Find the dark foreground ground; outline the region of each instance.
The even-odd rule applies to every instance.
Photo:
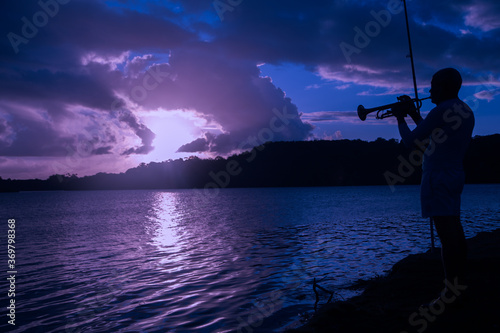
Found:
[[[493,232],[482,233],[468,240],[469,253],[468,274],[465,291],[461,291],[464,287],[458,287],[457,293],[461,293],[460,301],[450,299],[448,304],[442,302],[440,306],[436,305],[433,309],[420,308],[421,304],[426,304],[438,296],[443,284],[443,274],[440,259],[439,249],[433,254],[429,252],[410,256],[395,264],[389,275],[365,282],[365,290],[361,295],[346,301],[323,305],[307,324],[298,329],[287,331],[289,333],[322,332],[335,333],[356,332],[411,333],[415,332],[424,333],[436,332],[443,333],[461,332],[481,333],[500,332],[500,229]]]

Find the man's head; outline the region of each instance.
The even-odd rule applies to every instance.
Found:
[[[431,83],[431,87],[430,91],[433,103],[437,105],[444,101],[455,98],[458,98],[458,93],[461,87],[462,81],[461,75],[456,69],[452,68],[446,68],[440,70],[433,75]]]

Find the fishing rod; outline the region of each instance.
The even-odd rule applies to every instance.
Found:
[[[421,99],[418,98],[418,91],[415,70],[414,60],[411,39],[409,24],[407,7],[406,0],[402,0],[404,5],[405,19],[407,31],[407,35],[409,48],[409,53],[408,57],[410,58],[411,64],[415,98],[409,100],[415,104],[416,109],[419,114],[422,105],[422,101],[431,97],[428,97]],[[385,111],[397,106],[400,103],[408,103],[408,98],[405,96],[400,96],[397,103],[389,104],[373,108],[367,109],[362,105],[359,105],[357,110],[358,116],[363,122],[369,113],[377,111],[376,119],[382,119],[395,115],[390,111]],[[430,217],[430,226],[431,248],[431,252],[433,252],[435,248],[434,235],[433,219]]]
[[[416,78],[414,62],[412,47],[411,38],[410,33],[408,16],[407,9],[406,0],[402,0],[404,5],[405,17],[406,23],[407,33],[409,48],[409,56],[411,63],[412,72],[414,89],[415,97],[416,100],[418,100],[418,92]],[[417,104],[417,111],[420,112],[420,105]]]
[[[422,101],[431,97],[419,99],[418,94],[418,90],[416,78],[415,69],[412,46],[411,39],[407,9],[406,0],[402,0],[404,5],[406,27],[407,29],[407,34],[409,49],[409,53],[408,57],[410,58],[412,71],[413,82],[414,88],[415,98],[411,100],[415,105],[417,113],[420,113],[420,109],[422,105]],[[389,110],[385,113],[380,113],[393,107],[395,107],[400,103],[405,103],[409,101],[404,96],[400,96],[397,103],[395,103],[377,107],[367,109],[363,105],[359,105],[357,109],[358,116],[363,122],[366,118],[367,114],[372,112],[377,111],[376,119],[383,119],[394,115]]]
[[[411,63],[413,80],[414,88],[415,98],[418,102],[418,92],[416,78],[414,62],[410,32],[408,16],[407,9],[406,0],[402,0],[404,5],[405,17],[407,30],[407,34],[409,46],[409,55]],[[431,216],[430,221],[430,228],[431,248],[431,252],[434,252],[435,246],[434,237],[434,233],[433,220]],[[416,103],[417,112],[421,113],[420,112],[421,103]]]

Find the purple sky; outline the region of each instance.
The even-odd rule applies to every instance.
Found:
[[[369,107],[395,102],[398,94],[414,95],[402,3],[398,0],[381,1],[189,0],[184,1],[66,0],[1,1],[0,98],[0,177],[5,178],[44,178],[57,173],[75,173],[81,176],[104,172],[122,172],[143,162],[160,161],[193,155],[204,157],[234,153],[269,140],[354,139],[399,138],[392,119],[359,121],[355,112],[359,103]],[[476,111],[475,135],[497,134],[500,123],[500,5],[497,0],[451,1],[408,1],[419,97],[427,97],[432,73],[444,67],[455,67],[462,73],[464,84],[460,96]],[[434,106],[426,101],[422,110],[428,110]]]

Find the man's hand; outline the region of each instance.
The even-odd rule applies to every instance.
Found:
[[[398,123],[400,121],[404,121],[404,118],[408,115],[412,116],[412,118],[416,115],[418,115],[418,113],[414,103],[409,96],[405,95],[398,97],[398,101],[399,101],[391,110],[392,114],[398,119]]]

